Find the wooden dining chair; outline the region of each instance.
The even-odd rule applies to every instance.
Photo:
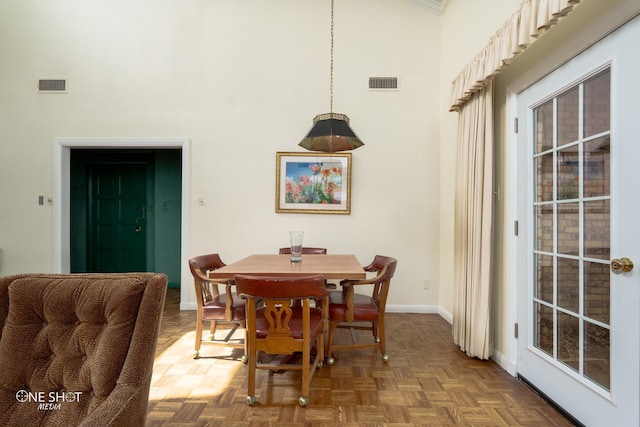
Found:
[[[302,254],[327,254],[327,249],[325,248],[309,247],[302,247]],[[289,247],[284,247],[279,249],[279,254],[291,254],[291,248]]]
[[[324,358],[324,339],[326,328],[328,291],[324,287],[324,276],[320,275],[297,277],[275,277],[236,275],[235,279],[238,293],[246,302],[247,324],[248,386],[247,403],[252,406],[255,402],[256,369],[265,369],[274,371],[293,370],[301,370],[301,394],[298,400],[299,406],[306,406],[308,401],[310,382],[317,368],[321,368]],[[301,363],[280,363],[283,358],[300,351],[302,357]],[[261,356],[276,355],[276,357],[263,362]],[[294,306],[290,304],[293,299],[300,302]],[[316,352],[312,355],[314,344]],[[315,306],[310,303],[315,300]]]
[[[241,359],[245,364],[247,360],[245,345],[244,341],[232,339],[233,335],[237,329],[246,327],[246,314],[244,301],[233,292],[235,285],[234,280],[210,279],[206,272],[226,266],[217,253],[199,256],[189,259],[189,266],[194,279],[195,291],[197,303],[197,315],[195,345],[193,353],[194,360],[199,357],[201,345],[203,343],[227,345],[233,348],[241,348],[245,349],[244,353]],[[230,329],[223,339],[215,339],[216,327],[223,324],[229,325]],[[206,340],[202,338],[203,330],[203,324],[206,320],[210,322],[210,333]],[[221,293],[219,287],[223,288]]]
[[[362,280],[341,280],[342,289],[329,292],[329,323],[327,341],[327,364],[332,366],[335,362],[334,353],[338,351],[368,348],[378,348],[385,362],[389,360],[389,356],[386,350],[385,327],[385,322],[384,318],[387,298],[391,281],[397,267],[397,260],[391,257],[376,255],[372,263],[364,268],[365,271],[376,273],[375,277]],[[351,329],[351,343],[334,345],[334,333],[337,328]],[[371,331],[373,338],[369,341],[357,341],[355,330],[364,330]],[[356,293],[355,288],[361,285],[373,285],[371,295]]]

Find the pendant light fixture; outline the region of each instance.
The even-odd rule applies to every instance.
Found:
[[[334,0],[331,0],[331,25],[330,36],[331,40],[330,51],[330,112],[318,115],[314,118],[312,127],[308,134],[298,145],[310,151],[335,152],[353,150],[365,144],[361,141],[349,126],[349,119],[346,115],[333,112],[333,80],[334,58]]]

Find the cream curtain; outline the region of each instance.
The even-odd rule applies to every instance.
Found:
[[[491,282],[491,262],[493,179],[493,109],[492,82],[488,82],[485,87],[476,92],[469,100],[459,114],[457,153],[455,201],[455,232],[454,255],[455,266],[454,281],[453,330],[454,342],[469,356],[487,359],[491,356],[489,326],[489,310]]]
[[[453,82],[450,111],[458,111],[457,164],[457,179],[455,191],[454,252],[454,263],[456,267],[453,286],[453,339],[468,356],[487,359],[491,356],[490,339],[490,302],[492,251],[493,151],[493,107],[492,82],[494,76],[545,32],[571,11],[582,0],[524,0],[518,9],[491,39],[487,46],[468,64]]]
[[[454,80],[451,94],[450,111],[459,111],[475,92],[482,88],[503,68],[508,65],[516,55],[522,52],[541,35],[558,22],[560,18],[568,14],[581,0],[524,0],[517,11],[503,25],[490,40],[487,46],[479,53],[471,61]]]

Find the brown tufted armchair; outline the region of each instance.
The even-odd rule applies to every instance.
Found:
[[[0,426],[142,426],[145,422],[151,377],[160,322],[166,294],[167,277],[161,274],[145,273],[123,273],[97,274],[27,274],[0,278],[0,415]]]

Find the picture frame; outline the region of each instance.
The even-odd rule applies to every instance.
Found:
[[[276,212],[283,213],[350,214],[351,204],[351,182],[352,160],[351,153],[293,152],[276,152]]]

